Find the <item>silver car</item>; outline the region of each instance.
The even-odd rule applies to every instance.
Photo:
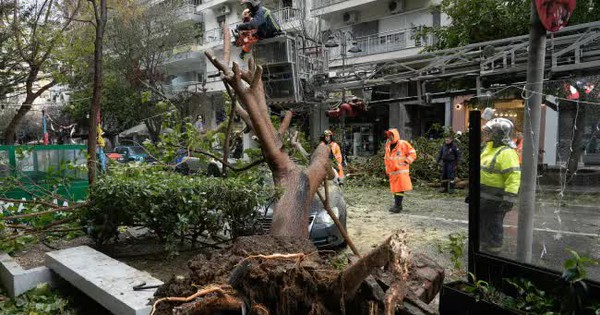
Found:
[[[345,245],[344,238],[332,219],[327,212],[322,203],[316,194],[310,210],[307,226],[309,231],[310,239],[317,248],[327,248],[341,246]],[[347,212],[347,206],[341,188],[330,180],[329,200],[332,210],[337,216],[346,230]],[[261,227],[264,233],[268,233],[271,225],[273,213],[272,205],[268,205],[262,209],[263,217],[260,219]],[[320,188],[321,193],[324,195],[324,189]]]

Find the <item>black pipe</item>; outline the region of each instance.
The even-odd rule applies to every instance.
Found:
[[[468,272],[475,274],[475,270],[474,257],[475,253],[479,251],[479,220],[480,198],[480,162],[481,140],[481,114],[479,110],[471,110],[469,118],[469,154],[470,158],[469,169],[469,187],[468,198],[469,206],[468,229]]]

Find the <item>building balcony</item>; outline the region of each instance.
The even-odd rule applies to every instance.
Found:
[[[347,10],[355,7],[374,2],[376,2],[379,0],[313,0],[311,9],[311,13],[316,16],[327,15],[338,11]]]
[[[197,70],[205,68],[205,60],[203,50],[200,49],[202,45],[194,44],[189,44],[187,45],[181,45],[174,48],[172,52],[170,57],[163,64],[166,69],[167,73],[172,74],[193,70]]]
[[[291,26],[288,24],[295,22],[301,21],[303,18],[302,14],[302,10],[292,7],[285,7],[278,10],[274,10],[273,13],[277,20],[280,24],[283,29],[286,30],[286,26]]]
[[[198,0],[189,0],[189,2],[183,5],[177,10],[176,14],[179,19],[183,21],[193,21],[199,23],[204,22],[203,15],[201,12],[196,10],[197,5],[196,3],[202,2]]]
[[[186,91],[197,93],[202,93],[204,90],[204,82],[196,81],[187,81],[185,82],[181,82],[175,83],[168,85],[163,86],[165,93],[169,96]]]
[[[428,43],[428,39],[422,40],[416,40],[414,37],[416,31],[412,28],[384,32],[362,37],[355,38],[356,45],[361,51],[357,53],[346,53],[346,58],[359,57],[364,56],[391,52],[420,47]],[[329,59],[330,61],[342,59],[342,46],[331,48]],[[348,42],[348,48],[351,45],[350,40]]]
[[[223,29],[219,27],[204,31],[203,42],[200,48],[203,50],[209,49],[223,44]],[[242,22],[238,21],[233,23],[229,24],[230,31],[235,29],[236,26]],[[233,35],[232,40],[233,42]]]
[[[202,0],[200,4],[196,7],[197,11],[201,12],[205,10],[211,9],[215,9],[216,7],[221,6],[221,7],[225,5],[229,7],[231,11],[231,8],[238,8],[239,6],[239,1],[237,0]]]

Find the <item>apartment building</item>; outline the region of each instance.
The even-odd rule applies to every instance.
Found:
[[[421,134],[435,123],[445,124],[446,103],[437,106],[425,106],[417,101],[411,104],[397,101],[401,96],[406,96],[416,91],[419,87],[413,82],[399,82],[385,81],[376,86],[360,84],[386,70],[386,66],[407,58],[418,58],[424,47],[432,41],[431,37],[419,36],[419,31],[424,27],[445,25],[450,21],[435,8],[441,1],[431,0],[316,0],[312,3],[311,14],[318,18],[323,35],[324,45],[329,51],[328,73],[323,88],[331,101],[321,105],[313,112],[311,134],[317,135],[327,128],[338,130],[338,138],[343,137],[349,155],[370,155],[376,152],[380,143],[384,141],[384,131],[391,127],[398,128],[404,138],[409,138]],[[363,99],[368,103],[368,111],[353,117],[345,117],[343,122],[338,118],[327,118],[325,112],[353,96]]]
[[[323,73],[325,64],[324,56],[319,56],[318,44],[313,38],[318,33],[316,19],[310,17],[310,8],[305,1],[291,0],[282,1],[263,1],[263,5],[268,8],[281,24],[284,34],[275,38],[264,40],[254,46],[253,53],[255,60],[264,67],[263,79],[266,91],[268,104],[276,109],[287,109],[307,101],[304,88],[316,73]],[[211,49],[217,56],[222,56],[223,40],[222,25],[227,25],[232,31],[241,21],[242,7],[239,0],[190,0],[182,10],[182,18],[195,20],[202,34],[192,43],[174,49],[173,55],[165,64],[165,71],[169,77],[168,88],[174,91],[188,90],[205,92],[211,98],[211,105],[203,115],[205,126],[215,127],[220,118],[219,112],[223,109],[225,88],[216,69],[205,57],[204,52]],[[246,68],[248,62],[239,59],[240,48],[233,47],[231,59]]]
[[[416,36],[420,27],[440,25],[448,22],[433,8],[440,0],[264,0],[263,5],[270,9],[283,28],[284,35],[262,41],[255,46],[253,52],[255,60],[264,67],[263,79],[268,104],[274,112],[293,108],[305,122],[305,130],[310,131],[311,139],[317,139],[320,133],[327,128],[341,129],[340,121],[326,117],[326,111],[337,106],[347,97],[356,96],[372,102],[387,99],[410,88],[401,83],[366,89],[344,86],[345,82],[375,73],[380,65],[405,57],[417,55],[429,39]],[[223,94],[225,89],[218,72],[203,55],[206,50],[212,50],[218,57],[222,52],[223,40],[222,25],[227,24],[231,30],[241,21],[241,8],[239,0],[190,0],[182,8],[180,18],[192,20],[199,25],[202,35],[190,44],[175,48],[172,56],[165,64],[165,70],[169,78],[168,87],[174,91],[186,90],[205,91],[211,98],[212,107],[204,114],[205,125],[209,127],[217,125],[223,106]],[[356,145],[351,154],[369,154],[374,152],[385,127],[407,124],[407,134],[411,127],[406,123],[412,109],[400,110],[398,106],[385,101],[371,107],[363,116],[345,119],[344,127],[348,130],[346,142]],[[434,112],[428,109],[416,109],[415,112],[428,114],[421,121],[427,124],[444,119],[444,108]],[[245,67],[245,61],[238,60],[239,48],[234,48],[231,59]],[[338,47],[330,47],[327,42],[335,41]]]

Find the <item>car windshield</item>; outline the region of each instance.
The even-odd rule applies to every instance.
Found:
[[[130,147],[130,150],[131,154],[144,154],[146,153],[144,149],[140,146],[132,146],[134,147]]]

